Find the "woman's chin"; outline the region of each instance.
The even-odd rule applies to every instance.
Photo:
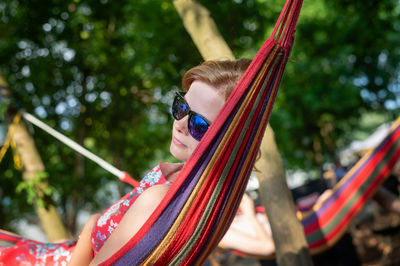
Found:
[[[170,153],[177,159],[183,161],[187,161],[187,157],[185,152],[182,148],[178,147],[173,143],[171,143],[170,148]]]

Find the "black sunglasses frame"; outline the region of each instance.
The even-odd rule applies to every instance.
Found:
[[[203,136],[210,126],[211,123],[205,118],[201,115],[191,110],[189,106],[184,97],[185,92],[175,92],[175,95],[174,100],[172,106],[172,115],[174,119],[178,121],[182,119],[186,116],[188,115],[188,122],[187,126],[189,134],[195,139],[195,140],[200,141]],[[202,136],[201,136],[199,140],[192,131],[195,130],[190,125],[190,121],[194,118],[192,117],[197,116],[201,118],[206,123],[207,127],[207,129]],[[186,105],[187,109],[184,116],[180,118],[176,117],[175,114],[174,109],[175,105],[178,101],[182,101]]]

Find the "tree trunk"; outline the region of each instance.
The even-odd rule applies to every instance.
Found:
[[[211,17],[207,9],[195,1],[191,0],[174,0],[173,2],[177,10],[183,21],[185,27],[202,56],[205,60],[228,59],[234,59],[234,56],[231,50],[219,32],[214,21]]]
[[[24,181],[31,181],[37,178],[38,174],[44,172],[45,170],[44,166],[38,153],[33,140],[27,130],[26,126],[23,121],[20,121],[14,125],[14,132],[11,139],[16,142],[16,151],[23,165],[23,177]],[[34,190],[38,197],[34,202],[34,206],[41,223],[43,229],[49,241],[52,241],[69,237],[56,208],[51,201],[50,197],[46,196],[44,192],[48,187],[47,182],[42,182],[34,185]],[[7,88],[7,84],[0,73],[0,85]]]
[[[312,261],[309,252],[307,242],[304,235],[303,228],[296,216],[296,212],[291,193],[287,185],[281,157],[278,151],[273,132],[269,125],[268,126],[260,148],[262,154],[261,158],[256,162],[256,168],[260,171],[255,173],[260,182],[260,189],[262,201],[265,205],[268,218],[270,223],[276,250],[276,257],[278,265],[312,265]]]
[[[21,120],[15,127],[12,139],[15,141],[18,155],[21,159],[24,168],[23,171],[23,179],[26,181],[36,178],[38,173],[43,172],[45,169],[40,157],[37,151],[32,137],[30,136],[24,123]],[[67,233],[56,208],[51,201],[43,192],[48,186],[47,182],[36,185],[34,189],[44,204],[39,204],[38,200],[34,201],[35,208],[47,237],[49,241],[52,241],[68,237]]]
[[[5,80],[1,74],[0,72],[0,86],[3,87],[8,87],[8,86]]]
[[[303,228],[297,218],[292,197],[287,185],[281,157],[276,145],[272,128],[268,125],[260,148],[262,155],[256,164],[256,168],[261,172],[256,174],[260,181],[260,188],[262,200],[265,205],[272,229],[276,250],[277,261],[279,265],[313,265],[308,250],[308,246],[303,232]],[[207,9],[193,0],[174,0],[174,4],[183,21],[184,25],[201,54],[205,60],[215,59],[234,59],[234,55],[222,37],[217,28]]]

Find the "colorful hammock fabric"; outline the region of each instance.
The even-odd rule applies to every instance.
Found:
[[[333,194],[323,202],[314,206],[312,210],[298,215],[301,220],[309,247],[312,254],[318,253],[332,246],[344,233],[352,220],[361,210],[364,205],[373,195],[377,189],[388,176],[396,162],[400,159],[400,116],[393,124],[388,135],[375,149],[365,154],[358,162],[340,181],[333,189]]]
[[[271,37],[265,42],[198,146],[171,187],[168,194],[135,236],[117,252],[101,265],[131,265],[181,265],[200,265],[218,243],[228,228],[235,214],[247,183],[266,126],[268,121],[289,54],[294,40],[294,33],[302,2],[295,0],[288,0],[275,27]]]

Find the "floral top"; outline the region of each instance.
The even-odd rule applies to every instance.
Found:
[[[75,247],[76,241],[68,241],[61,243],[44,243],[28,239],[18,236],[16,242],[10,246],[2,246],[0,243],[0,266],[10,266],[14,265],[27,266],[42,265],[63,266],[67,266]],[[143,178],[138,187],[134,189],[105,211],[98,219],[93,229],[91,239],[94,255],[98,252],[106,240],[114,230],[136,198],[148,188],[157,184],[169,183],[163,175],[159,163]],[[2,239],[0,234],[0,240]]]
[[[91,240],[92,244],[92,248],[95,256],[96,255],[105,242],[116,228],[123,217],[130,207],[140,194],[144,192],[148,188],[158,184],[164,184],[168,182],[163,175],[159,164],[151,170],[141,181],[139,186],[135,188],[101,214],[92,230]]]
[[[21,266],[47,265],[58,266],[67,266],[68,262],[70,259],[76,243],[75,241],[68,241],[61,243],[44,243],[24,238],[21,237],[19,241],[15,242],[15,244],[10,246],[0,246],[0,266],[12,266],[16,265]]]

